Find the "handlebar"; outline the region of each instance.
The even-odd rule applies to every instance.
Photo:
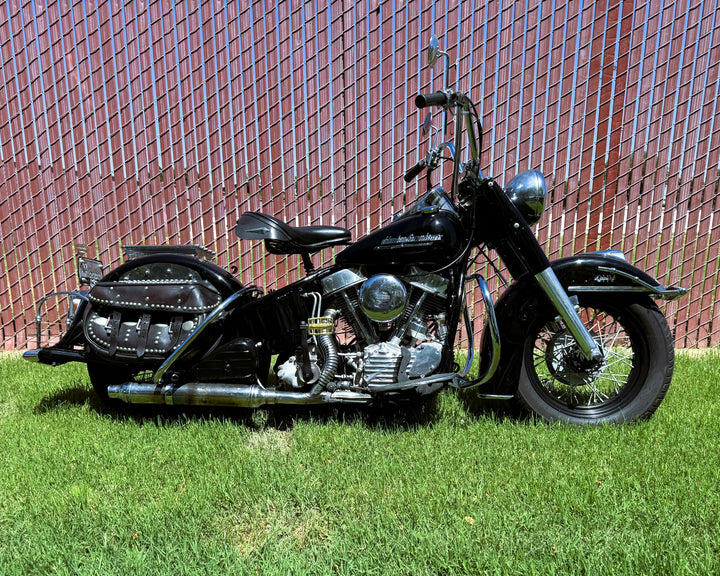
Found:
[[[421,94],[415,97],[415,105],[419,108],[424,108],[430,106],[439,106],[445,109],[445,132],[447,132],[447,116],[451,108],[455,108],[455,135],[452,149],[454,162],[452,179],[453,183],[451,197],[456,198],[458,194],[460,167],[460,153],[463,147],[463,128],[465,128],[469,154],[472,159],[479,159],[482,145],[482,128],[474,106],[466,94],[448,89],[428,94]],[[405,181],[409,183],[425,167],[435,167],[429,155],[423,166],[420,161],[405,174]],[[478,119],[477,125],[480,135],[480,141],[477,140],[473,115]]]
[[[425,159],[422,159],[407,171],[404,176],[405,183],[410,183],[414,179],[415,179],[420,172],[428,165]]]
[[[430,106],[445,106],[448,102],[448,94],[442,90],[431,94],[421,94],[415,97],[415,104],[417,108],[424,108]]]

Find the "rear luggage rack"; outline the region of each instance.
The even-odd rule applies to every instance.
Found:
[[[188,255],[209,261],[215,258],[215,252],[206,248],[196,245],[123,245],[122,248],[128,259],[132,259],[144,256],[148,256],[158,254],[167,254],[167,253]]]

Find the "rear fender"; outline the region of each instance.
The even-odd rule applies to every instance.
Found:
[[[672,300],[685,295],[688,290],[676,287],[665,288],[650,276],[627,262],[619,251],[608,251],[584,254],[552,261],[551,266],[562,285],[571,297],[589,293],[612,295],[638,301],[650,299]],[[512,394],[516,392],[522,359],[524,341],[533,319],[551,304],[531,275],[525,275],[513,283],[500,297],[494,306],[501,339],[501,358],[495,377],[484,387],[494,394]],[[491,350],[491,340],[489,334],[483,333],[482,354],[483,359],[489,357]]]
[[[212,284],[221,294],[225,298],[243,288],[242,284],[226,270],[208,261],[180,254],[163,253],[132,259],[111,271],[99,281],[104,282],[117,281],[120,277],[134,269],[151,264],[176,264],[185,266],[195,271]]]

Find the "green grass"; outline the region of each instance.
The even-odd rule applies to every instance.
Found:
[[[151,574],[155,575],[250,574],[720,574],[719,352],[679,355],[674,383],[656,415],[648,422],[617,427],[577,428],[512,419],[490,404],[479,410],[451,392],[422,407],[385,408],[382,412],[331,409],[246,411],[109,410],[96,401],[83,366],[47,367],[27,364],[15,355],[0,357],[0,436],[4,462],[0,469],[0,574]]]

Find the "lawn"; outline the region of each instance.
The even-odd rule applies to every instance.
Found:
[[[720,574],[720,423],[720,351],[679,354],[673,386],[654,418],[640,424],[597,428],[578,428],[514,419],[496,405],[477,406],[452,391],[423,406],[387,407],[382,411],[325,409],[229,411],[130,408],[120,412],[101,406],[92,391],[83,365],[54,368],[29,364],[12,354],[0,357],[0,435],[4,459],[0,472],[0,574],[150,574],[154,575],[251,574],[634,574]]]

